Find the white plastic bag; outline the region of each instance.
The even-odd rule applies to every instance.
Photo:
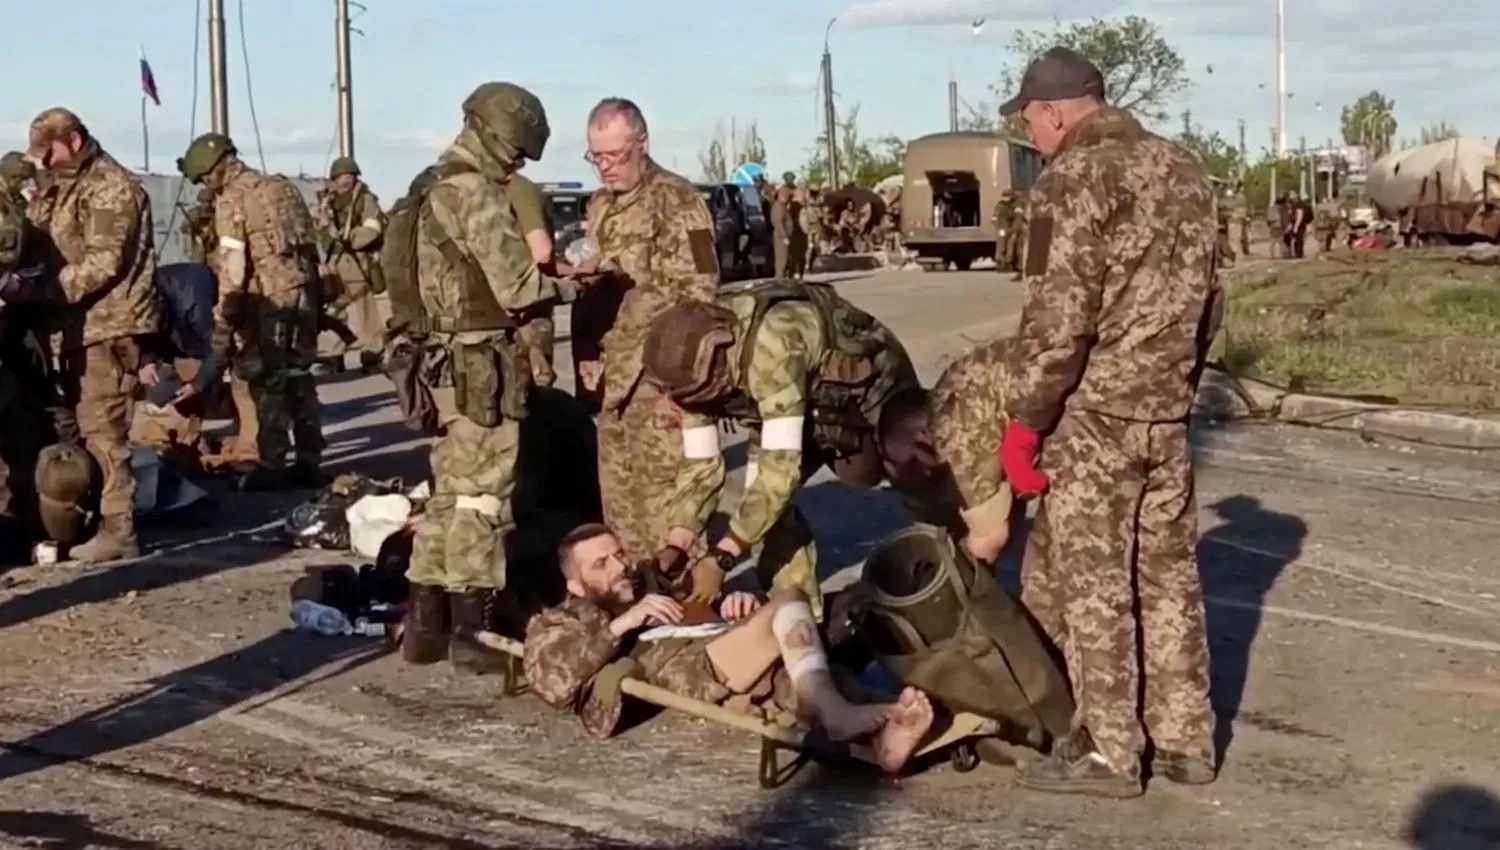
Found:
[[[412,513],[412,502],[406,495],[398,494],[364,496],[346,510],[346,517],[349,527],[350,548],[358,554],[371,559],[377,558],[381,547],[386,538],[399,531],[406,523]]]

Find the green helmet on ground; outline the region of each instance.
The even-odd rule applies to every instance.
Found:
[[[545,110],[539,98],[527,89],[511,83],[489,82],[481,85],[463,102],[463,113],[470,124],[484,136],[487,145],[498,142],[500,150],[494,152],[502,157],[513,160],[521,156],[533,160],[540,160],[551,133]]]
[[[87,514],[85,501],[89,498],[95,479],[95,464],[92,458],[82,447],[72,443],[57,443],[45,447],[38,456],[34,481],[39,500],[39,514],[49,538],[65,546],[81,539]]]
[[[339,157],[332,162],[328,176],[330,180],[335,179],[346,174],[360,176],[361,172],[355,160],[351,157]]]
[[[236,152],[234,144],[227,136],[217,133],[208,133],[199,136],[189,146],[185,154],[177,163],[179,170],[185,178],[195,183],[199,182],[225,157]]]

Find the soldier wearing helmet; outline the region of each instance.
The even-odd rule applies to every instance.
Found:
[[[799,588],[815,601],[819,598],[814,537],[792,498],[803,483],[826,464],[845,484],[866,489],[883,478],[874,431],[883,404],[899,389],[918,386],[915,370],[903,347],[891,331],[844,299],[828,284],[769,279],[724,288],[713,303],[681,303],[658,316],[648,330],[643,353],[644,380],[682,408],[680,440],[685,454],[663,514],[668,528],[658,563],[681,563],[697,545],[722,492],[726,472],[717,436],[720,419],[748,423],[752,433],[744,494],[723,535],[692,568],[693,599],[709,601],[718,597],[725,574],[757,544],[766,543],[756,569],[764,588]]]
[[[41,112],[30,125],[28,157],[48,172],[48,189],[31,203],[28,213],[54,257],[51,265],[59,270],[54,288],[67,304],[60,310],[64,398],[76,408],[77,423],[88,451],[101,470],[100,528],[94,538],[69,552],[74,560],[93,562],[136,556],[139,552],[133,521],[135,487],[128,436],[142,353],[137,340],[157,332],[161,321],[161,307],[155,286],[154,231],[147,195],[132,173],[105,152],[76,114],[59,107]]]
[[[386,289],[378,257],[386,224],[378,199],[360,177],[360,169],[351,157],[340,157],[330,165],[329,190],[324,199],[323,215],[320,219],[329,247],[323,270],[330,292],[330,310],[345,319],[358,341],[362,366],[368,371],[379,363],[384,344],[384,325],[374,298]]]
[[[269,489],[291,485],[318,486],[321,453],[325,445],[311,366],[315,358],[321,302],[314,223],[300,191],[283,176],[262,174],[241,161],[232,141],[222,134],[207,133],[194,140],[177,164],[184,177],[214,193],[212,227],[218,243],[209,259],[217,280],[219,296],[215,309],[212,351],[193,382],[184,385],[176,400],[178,404],[218,383],[231,360],[236,375],[247,382],[258,420],[256,462],[247,469],[239,485],[247,489]],[[294,449],[296,461],[289,470],[285,458]]]
[[[456,667],[478,673],[496,669],[495,655],[475,641],[475,633],[485,629],[496,591],[508,586],[505,538],[515,527],[513,503],[520,434],[532,374],[516,330],[527,315],[550,303],[573,300],[577,288],[540,270],[529,253],[508,194],[508,180],[525,159],[540,160],[551,132],[543,105],[532,92],[511,83],[491,82],[479,86],[463,104],[464,127],[436,163],[414,179],[411,189],[391,210],[382,257],[392,308],[390,359],[392,374],[414,375],[432,409],[403,402],[408,421],[415,418],[437,433],[430,450],[434,489],[415,533],[408,575],[412,595],[402,653],[409,663],[430,664],[448,657]],[[444,374],[438,381],[423,383],[436,371]]]
[[[587,131],[589,155],[604,185],[594,196],[589,209],[589,231],[597,241],[610,278],[610,292],[625,292],[608,331],[602,336],[602,360],[580,364],[580,379],[586,390],[602,389],[599,442],[601,482],[606,518],[633,559],[648,558],[665,532],[665,504],[683,454],[680,439],[661,414],[662,393],[641,378],[642,348],[649,325],[667,308],[680,301],[706,302],[713,298],[720,279],[714,223],[700,194],[689,181],[663,168],[651,158],[648,126],[638,106],[628,99],[612,98],[601,101],[590,114]],[[573,311],[576,318],[586,310],[582,303]]]

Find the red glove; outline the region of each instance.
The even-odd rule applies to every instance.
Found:
[[[1035,495],[1044,491],[1049,483],[1047,476],[1036,468],[1036,463],[1040,440],[1039,433],[1013,419],[1007,426],[999,450],[1000,462],[1006,478],[1018,495],[1025,496]]]

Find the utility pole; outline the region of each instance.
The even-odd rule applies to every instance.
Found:
[[[1275,39],[1276,61],[1275,85],[1276,91],[1274,152],[1278,158],[1284,156],[1286,151],[1286,73],[1285,50],[1285,0],[1276,0],[1275,11],[1275,22],[1276,30]]]
[[[1247,160],[1248,154],[1246,140],[1246,123],[1244,119],[1238,120],[1239,142],[1239,180],[1241,184],[1241,191],[1243,191],[1243,184],[1245,175],[1247,168]]]
[[[832,80],[832,61],[829,46],[829,32],[836,21],[835,18],[830,20],[825,30],[825,38],[822,65],[825,133],[826,139],[826,155],[828,178],[828,190],[840,189],[840,167],[838,151],[836,114],[833,99],[834,90]]]
[[[336,12],[336,53],[339,141],[340,156],[354,157],[354,131],[351,64],[350,51],[350,30],[349,0],[335,0]]]
[[[959,109],[958,86],[957,81],[951,78],[948,86],[949,104],[949,118],[950,132],[958,132],[959,128]]]
[[[216,133],[228,135],[229,129],[226,47],[223,0],[209,0],[209,77],[211,130]]]

